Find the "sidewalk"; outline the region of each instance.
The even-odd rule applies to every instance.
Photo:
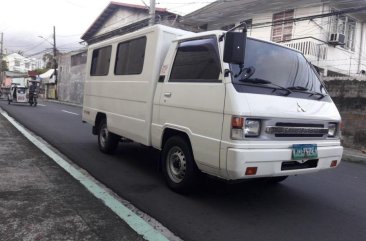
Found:
[[[356,162],[366,164],[366,153],[361,152],[361,151],[349,148],[344,148],[343,156],[342,159],[343,161]]]
[[[93,196],[80,184],[16,130],[4,117],[0,114],[0,138],[1,142],[0,149],[0,240],[103,240],[144,240],[98,199]]]

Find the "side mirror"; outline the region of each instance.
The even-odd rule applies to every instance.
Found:
[[[224,55],[223,61],[227,63],[237,64],[242,65],[244,64],[245,53],[246,39],[246,32],[227,32],[225,36]]]

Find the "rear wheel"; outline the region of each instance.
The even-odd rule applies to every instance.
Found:
[[[186,193],[190,191],[194,186],[198,177],[199,173],[198,169],[195,163],[191,147],[184,138],[178,136],[174,136],[169,138],[164,146],[162,156],[163,160],[163,172],[167,183],[170,188],[175,191],[181,193]]]
[[[112,154],[116,149],[118,145],[120,137],[117,135],[108,131],[106,119],[103,119],[100,123],[98,133],[98,142],[99,148],[103,153]]]

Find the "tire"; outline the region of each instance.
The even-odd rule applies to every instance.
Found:
[[[98,145],[101,152],[108,154],[112,154],[116,149],[118,145],[120,137],[108,131],[106,119],[103,119],[100,123],[98,130]]]
[[[198,169],[194,160],[193,153],[191,147],[183,137],[177,136],[173,136],[167,140],[164,146],[162,154],[162,168],[167,185],[174,191],[180,193],[186,194],[191,191],[196,184],[199,174]]]

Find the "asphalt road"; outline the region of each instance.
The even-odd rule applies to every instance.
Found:
[[[313,174],[291,177],[276,186],[250,182],[230,185],[210,178],[203,179],[198,192],[187,196],[176,194],[167,188],[157,166],[159,154],[156,150],[132,143],[121,143],[115,155],[111,156],[100,153],[97,144],[97,138],[91,134],[91,125],[81,123],[81,108],[48,102],[41,103],[36,108],[23,105],[9,105],[4,101],[0,101],[0,106],[19,122],[43,138],[100,181],[140,209],[159,221],[174,233],[185,240],[248,240],[295,241],[300,240],[325,241],[366,240],[366,165],[344,162],[336,169]]]

